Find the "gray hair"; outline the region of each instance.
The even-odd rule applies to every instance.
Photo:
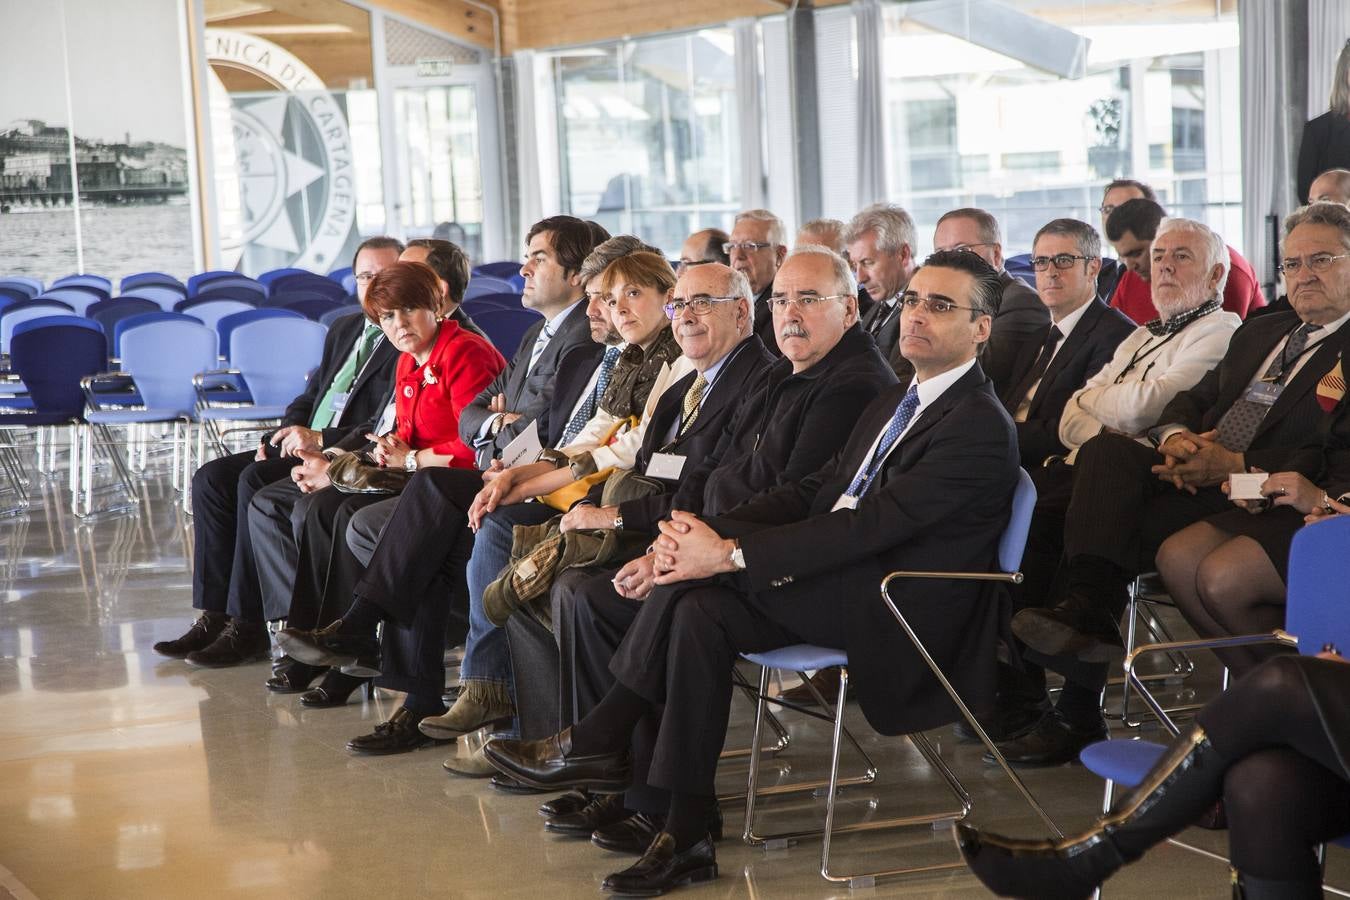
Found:
[[[643,242],[637,237],[630,235],[619,235],[610,238],[597,245],[584,260],[579,270],[582,285],[603,273],[616,259],[638,252],[649,252],[661,254],[660,250]]]
[[[975,222],[982,243],[1002,245],[999,223],[993,215],[982,209],[973,207],[955,209],[944,213],[937,222],[935,227],[940,227],[943,222],[950,219],[967,219]]]
[[[1350,40],[1342,49],[1338,57],[1332,83],[1329,100],[1329,108],[1331,112],[1342,117],[1350,115]]]
[[[823,256],[829,260],[833,269],[835,285],[832,291],[838,294],[845,294],[856,298],[858,294],[857,282],[853,272],[847,261],[840,255],[827,247],[816,244],[797,245],[787,256],[784,265],[795,257],[808,256]]]
[[[1154,238],[1154,243],[1166,233],[1180,230],[1189,231],[1201,238],[1205,255],[1204,264],[1207,273],[1216,265],[1222,266],[1222,274],[1214,290],[1213,296],[1221,295],[1224,290],[1230,269],[1231,261],[1227,247],[1220,235],[1199,221],[1180,217],[1164,217],[1160,222]],[[1345,211],[1350,215],[1350,210]]]
[[[802,224],[799,229],[796,242],[797,246],[801,246],[803,242],[803,236],[808,235],[816,239],[806,242],[825,246],[842,256],[847,252],[843,236],[846,226],[842,221],[830,218],[817,218]]]
[[[1343,246],[1350,250],[1350,208],[1338,203],[1323,201],[1300,207],[1287,217],[1284,224],[1286,239],[1297,226],[1306,224],[1315,225],[1326,225],[1338,229]]]
[[[1049,222],[1038,230],[1033,240],[1032,247],[1044,236],[1048,235],[1069,237],[1073,239],[1078,253],[1083,256],[1099,259],[1101,255],[1101,238],[1094,227],[1082,221],[1069,218],[1059,218]]]
[[[776,247],[786,245],[785,229],[781,219],[769,210],[763,209],[750,209],[739,213],[734,217],[733,227],[744,220],[764,223],[768,223],[767,241]]]
[[[916,231],[913,218],[902,207],[893,204],[879,203],[867,207],[855,215],[848,224],[844,237],[846,244],[852,244],[868,232],[875,233],[877,249],[890,254],[898,254],[906,245],[913,256],[916,245]]]

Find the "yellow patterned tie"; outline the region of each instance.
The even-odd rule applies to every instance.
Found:
[[[698,416],[700,408],[700,402],[708,383],[703,373],[699,373],[684,397],[682,411],[682,423],[678,436],[683,436],[692,425]]]

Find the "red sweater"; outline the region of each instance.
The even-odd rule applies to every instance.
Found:
[[[450,467],[475,468],[474,452],[464,444],[458,433],[459,414],[506,366],[506,361],[491,344],[477,335],[464,330],[453,320],[445,320],[440,323],[437,337],[430,356],[424,365],[418,366],[410,353],[400,354],[396,370],[396,434],[414,449],[428,449],[437,454],[453,456]]]
[[[1230,268],[1224,291],[1223,309],[1237,313],[1243,320],[1250,312],[1265,306],[1266,301],[1250,265],[1238,252],[1229,246]],[[1119,310],[1137,324],[1141,325],[1158,317],[1158,313],[1152,302],[1150,284],[1131,271],[1126,271],[1119,281],[1109,306]]]

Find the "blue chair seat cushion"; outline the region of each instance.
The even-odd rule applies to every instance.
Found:
[[[202,420],[221,421],[248,421],[283,418],[287,407],[279,405],[272,406],[252,406],[221,408],[211,408],[203,410],[198,414]]]
[[[166,408],[152,408],[148,409],[124,410],[101,410],[88,413],[86,418],[92,424],[114,425],[172,421],[193,417],[187,412]]]
[[[0,412],[0,426],[46,426],[66,424],[74,421],[71,416],[58,413],[45,413],[33,412],[29,413],[19,412],[14,413]]]
[[[744,658],[763,667],[795,671],[812,670],[836,666],[846,666],[848,662],[847,654],[842,650],[806,644],[799,644],[760,653],[744,654]]]
[[[1110,780],[1123,787],[1131,788],[1139,784],[1147,773],[1167,749],[1166,745],[1134,740],[1110,740],[1094,743],[1084,748],[1080,754],[1080,760],[1087,769],[1102,778]]]

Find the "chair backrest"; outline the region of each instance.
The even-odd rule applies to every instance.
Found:
[[[104,276],[93,274],[72,274],[55,280],[50,287],[79,286],[86,286],[95,288],[106,296],[110,296],[112,291],[112,281]]]
[[[268,294],[265,287],[257,284],[247,285],[231,281],[225,283],[222,279],[221,283],[207,282],[197,294],[188,300],[225,299],[231,299],[246,302],[254,306],[261,306],[266,304]]]
[[[162,286],[179,288],[185,297],[187,293],[187,287],[174,276],[160,272],[143,272],[124,276],[120,282],[120,290],[124,292],[142,286]]]
[[[335,322],[345,316],[356,314],[363,314],[361,307],[354,307],[348,304],[344,304],[328,311],[322,314],[318,321],[325,326],[329,327]]]
[[[272,292],[261,306],[272,307],[283,307],[290,303],[303,300],[331,300],[332,298],[326,294],[306,289]]]
[[[117,323],[129,317],[162,311],[155,301],[129,296],[115,298],[95,304],[86,311],[86,317],[99,323],[104,333],[109,339],[109,345],[111,349]]]
[[[7,305],[11,303],[32,299],[32,296],[25,290],[13,287],[0,287],[0,304]]]
[[[286,405],[303,392],[308,373],[320,365],[327,328],[307,319],[269,318],[246,323],[234,329],[231,336],[230,365],[241,372],[256,406]]]
[[[101,326],[87,318],[65,315],[26,321],[16,326],[11,341],[11,367],[22,379],[37,412],[79,418],[83,416],[85,401],[80,382],[83,377],[103,372],[107,361],[107,342]]]
[[[465,301],[465,306],[471,306],[482,309],[498,309],[502,308],[517,309],[523,308],[523,295],[516,293],[494,293],[475,296]]]
[[[183,293],[177,289],[169,286],[155,285],[146,285],[130,291],[124,291],[118,299],[134,298],[148,300],[155,303],[163,311],[173,311],[174,307],[184,299]]]
[[[111,353],[114,358],[120,358],[123,337],[130,329],[160,322],[171,322],[176,321],[200,324],[198,321],[182,314],[160,310],[141,313],[120,318],[114,323],[111,344]]]
[[[499,309],[473,313],[472,317],[475,323],[489,338],[498,351],[509,358],[516,352],[526,331],[539,320],[540,314],[532,310],[522,309]]]
[[[357,285],[352,267],[346,266],[329,272],[327,277],[334,281],[342,286],[345,294],[355,294]]]
[[[108,299],[107,295],[92,289],[80,286],[66,286],[52,288],[35,298],[39,300],[53,300],[70,305],[75,312],[80,315],[87,315],[87,309],[95,303]]]
[[[1018,468],[1018,484],[1015,490],[1009,520],[999,541],[998,552],[1000,569],[1004,572],[1011,573],[1019,571],[1024,553],[1033,512],[1037,499],[1037,491],[1028,473],[1024,469]]]
[[[508,293],[516,292],[514,288],[507,280],[486,276],[476,276],[470,279],[465,294],[465,300],[489,294]]]
[[[1007,257],[1004,262],[1005,270],[1034,288],[1036,284],[1035,272],[1031,262],[1031,253],[1026,253]]]
[[[255,280],[236,273],[227,273],[225,274],[216,274],[211,277],[197,283],[195,287],[189,287],[189,296],[194,297],[209,290],[216,290],[226,287],[240,287],[258,290],[266,293],[266,288]]]
[[[302,315],[291,310],[276,308],[260,308],[232,314],[224,317],[217,322],[216,329],[219,336],[221,357],[230,358],[232,333],[236,329],[245,324],[256,321],[275,318],[304,319]]]
[[[129,328],[121,335],[119,352],[122,370],[131,374],[146,408],[171,410],[180,415],[191,416],[195,413],[196,395],[193,379],[196,374],[216,368],[217,333],[187,316],[168,314],[176,317],[148,322]],[[136,320],[124,320],[123,325]],[[151,316],[163,316],[167,314],[159,313]]]
[[[22,322],[45,317],[70,315],[75,312],[69,305],[56,301],[31,300],[9,305],[0,311],[0,353],[8,353],[10,339],[16,325]]]
[[[472,268],[472,276],[487,276],[504,280],[518,274],[522,264],[518,261],[507,260],[480,264]]]
[[[270,287],[272,283],[282,278],[293,275],[300,275],[311,276],[316,274],[303,269],[291,267],[285,267],[272,270],[265,272],[258,276],[257,281]]]
[[[24,290],[30,299],[41,293],[45,286],[41,280],[27,276],[10,275],[0,278],[0,287],[11,287]]]
[[[227,316],[255,309],[254,305],[239,300],[227,299],[210,299],[209,295],[204,299],[197,299],[186,301],[175,310],[196,319],[214,330],[221,319]]]
[[[269,287],[269,294],[276,294],[302,291],[319,294],[334,300],[340,300],[347,295],[346,289],[339,283],[322,276],[305,273],[306,274],[284,276],[273,281]]]
[[[337,310],[351,311],[349,307],[336,301],[322,298],[309,298],[285,303],[281,308],[291,310],[299,313],[312,321],[318,322],[324,314]]]
[[[204,283],[224,277],[247,277],[236,271],[228,270],[210,270],[189,276],[186,285],[188,294],[193,296]]]
[[[1341,654],[1350,656],[1350,616],[1345,612],[1350,606],[1350,581],[1345,580],[1342,554],[1350,544],[1350,516],[1337,516],[1303,527],[1294,536],[1289,559],[1285,630],[1299,639],[1299,653],[1315,655],[1327,644],[1332,644]]]

